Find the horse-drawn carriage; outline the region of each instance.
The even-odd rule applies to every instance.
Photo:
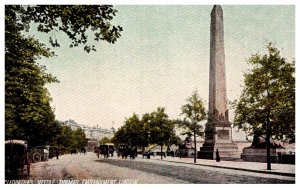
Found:
[[[9,140],[5,141],[5,174],[8,176],[18,175],[21,169],[22,174],[26,169],[26,174],[30,176],[30,160],[27,148],[27,144],[25,141],[21,140]]]
[[[110,154],[111,157],[113,157],[114,149],[114,145],[111,143],[105,143],[107,144],[102,144],[97,147],[94,147],[94,151],[99,159],[100,155],[103,155],[104,158],[108,158]]]
[[[127,157],[129,154],[129,147],[127,143],[119,143],[117,147],[117,153],[118,157],[122,156],[122,158],[127,158]]]
[[[42,161],[48,161],[49,157],[49,150],[50,146],[37,146],[32,148],[31,148],[29,152],[29,155],[33,163],[39,162]]]

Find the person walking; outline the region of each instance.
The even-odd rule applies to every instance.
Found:
[[[182,153],[181,149],[179,149],[179,154],[181,160],[182,157]]]
[[[59,153],[58,147],[55,152],[56,158],[59,159],[59,157],[60,151]]]
[[[216,162],[220,162],[220,158],[218,149],[216,149]]]
[[[115,151],[114,147],[111,147],[110,151],[111,157],[114,157],[114,151]]]

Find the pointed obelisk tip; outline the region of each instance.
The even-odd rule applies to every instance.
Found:
[[[211,15],[216,15],[214,14],[218,13],[222,14],[223,12],[221,5],[214,5],[213,9],[212,10]]]
[[[214,5],[213,10],[222,10],[222,9],[221,5]]]

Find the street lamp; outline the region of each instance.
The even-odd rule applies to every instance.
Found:
[[[161,161],[163,159],[162,154],[163,150],[162,152],[163,148],[163,136],[162,129],[162,125],[160,125],[160,135],[158,136],[160,136],[161,150],[160,155],[161,153]]]

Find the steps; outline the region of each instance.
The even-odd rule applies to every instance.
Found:
[[[203,159],[215,159],[216,154],[216,150],[218,149],[220,157],[223,161],[224,159],[226,160],[239,159],[240,157],[240,153],[236,144],[237,143],[231,142],[233,143],[214,143],[216,144],[210,143],[204,143],[202,147],[200,148],[200,152],[198,152],[198,158]]]

